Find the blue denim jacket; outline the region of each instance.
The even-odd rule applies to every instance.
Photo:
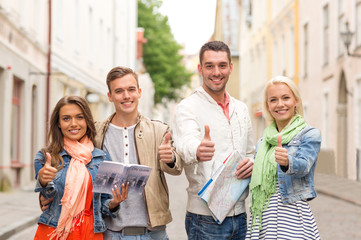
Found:
[[[46,199],[50,198],[54,198],[47,209],[42,213],[37,223],[42,223],[53,227],[57,227],[58,220],[60,216],[62,206],[60,205],[64,192],[66,174],[72,157],[64,150],[58,154],[64,159],[64,167],[58,171],[55,178],[43,188],[38,180],[36,185],[35,192],[40,192]],[[94,226],[94,233],[103,232],[106,230],[106,226],[102,216],[110,216],[115,217],[115,215],[109,211],[109,202],[112,197],[107,194],[93,193],[93,204]],[[110,158],[108,154],[100,149],[94,148],[91,160],[86,166],[91,176],[92,181],[94,182],[100,162],[105,160],[110,161]],[[36,156],[34,162],[34,166],[36,175],[36,179],[38,179],[38,174],[39,170],[44,166],[44,155],[40,150]]]
[[[287,149],[289,164],[288,168],[283,166],[277,165],[277,169],[278,183],[281,195],[281,199],[284,204],[292,203],[301,200],[311,200],[317,196],[314,187],[314,174],[321,143],[321,135],[318,129],[308,126],[307,126],[298,133],[288,144],[284,144],[283,147]],[[257,145],[258,146],[261,140]]]

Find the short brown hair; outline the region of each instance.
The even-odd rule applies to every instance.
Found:
[[[106,83],[107,84],[109,93],[110,93],[110,82],[116,79],[121,78],[129,74],[133,75],[134,79],[135,78],[137,85],[138,89],[139,87],[138,77],[137,75],[132,69],[127,67],[118,66],[116,67],[115,67],[107,74]]]
[[[203,58],[205,51],[211,50],[209,51],[222,51],[227,53],[227,58],[228,56],[229,63],[231,63],[231,54],[228,45],[221,41],[211,41],[206,43],[200,48],[199,59],[201,65],[202,63]]]

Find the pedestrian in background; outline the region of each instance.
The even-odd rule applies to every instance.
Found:
[[[314,174],[321,143],[321,136],[319,130],[308,125],[304,119],[302,101],[296,84],[290,78],[279,76],[268,81],[264,89],[263,112],[266,119],[272,123],[264,130],[263,136],[259,141],[256,148],[256,154],[250,186],[251,195],[251,216],[246,239],[320,239],[316,223],[307,201],[317,197],[314,188]]]
[[[211,212],[198,195],[198,193],[214,172],[236,148],[244,158],[239,164],[236,171],[232,177],[241,179],[250,177],[252,173],[254,147],[252,133],[252,127],[248,110],[246,105],[232,97],[225,90],[228,80],[233,68],[230,50],[226,44],[220,41],[212,41],[203,45],[200,51],[198,70],[203,80],[202,86],[197,88],[189,97],[183,100],[177,105],[174,116],[173,132],[176,149],[184,161],[184,168],[189,184],[187,209],[185,223],[188,239],[197,240],[205,239],[209,240],[234,239],[244,239],[247,229],[247,218],[245,206],[245,200],[248,195],[248,187],[243,193],[232,209],[230,210],[222,224],[218,224],[213,218]]]
[[[92,184],[95,178],[100,163],[105,160],[110,160],[109,155],[103,151],[94,147],[93,142],[96,133],[92,115],[89,106],[84,98],[76,96],[67,96],[60,99],[56,105],[51,115],[49,137],[49,145],[37,153],[34,162],[37,184],[35,191],[40,193],[44,198],[51,199],[49,204],[38,220],[39,225],[34,239],[44,240],[45,239],[80,239],[84,240],[89,239],[99,240],[103,239],[102,233],[107,229],[101,215],[116,216],[111,212],[118,211],[120,202],[127,198],[128,187],[122,185],[122,194],[116,186],[113,192],[114,198],[110,199],[112,196],[92,192]]]
[[[169,126],[159,121],[152,120],[140,114],[138,110],[138,103],[141,96],[141,90],[139,86],[137,74],[131,69],[126,67],[115,67],[108,73],[106,81],[108,88],[108,100],[114,104],[115,112],[102,122],[96,122],[96,128],[97,132],[96,141],[96,146],[108,152],[113,161],[122,162],[128,164],[139,164],[148,166],[152,168],[148,181],[142,194],[138,194],[134,192],[130,191],[127,199],[120,204],[120,209],[117,214],[116,218],[106,217],[105,220],[108,229],[104,234],[104,239],[119,240],[133,239],[144,240],[152,239],[157,240],[167,240],[168,236],[166,230],[166,225],[172,221],[171,213],[169,207],[169,192],[164,172],[174,175],[179,175],[182,171],[182,163],[180,158],[172,145],[171,135]]]

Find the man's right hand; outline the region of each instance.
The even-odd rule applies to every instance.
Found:
[[[211,142],[210,134],[210,130],[208,125],[205,125],[205,134],[203,139],[197,149],[197,151],[196,155],[198,160],[201,161],[209,161],[213,158],[215,150],[214,145],[215,147],[215,143],[212,140]]]
[[[46,155],[46,161],[43,168],[40,169],[38,173],[39,179],[40,184],[44,187],[55,178],[57,171],[57,169],[51,166],[51,157],[50,153],[47,152]]]

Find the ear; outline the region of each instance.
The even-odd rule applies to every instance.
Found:
[[[138,89],[139,99],[141,96],[142,91],[141,88]]]
[[[232,73],[233,67],[233,63],[231,61],[230,66],[230,73]]]
[[[202,68],[201,64],[198,64],[198,71],[201,76],[202,76]]]
[[[112,102],[111,95],[111,93],[109,91],[107,94],[109,102]]]

